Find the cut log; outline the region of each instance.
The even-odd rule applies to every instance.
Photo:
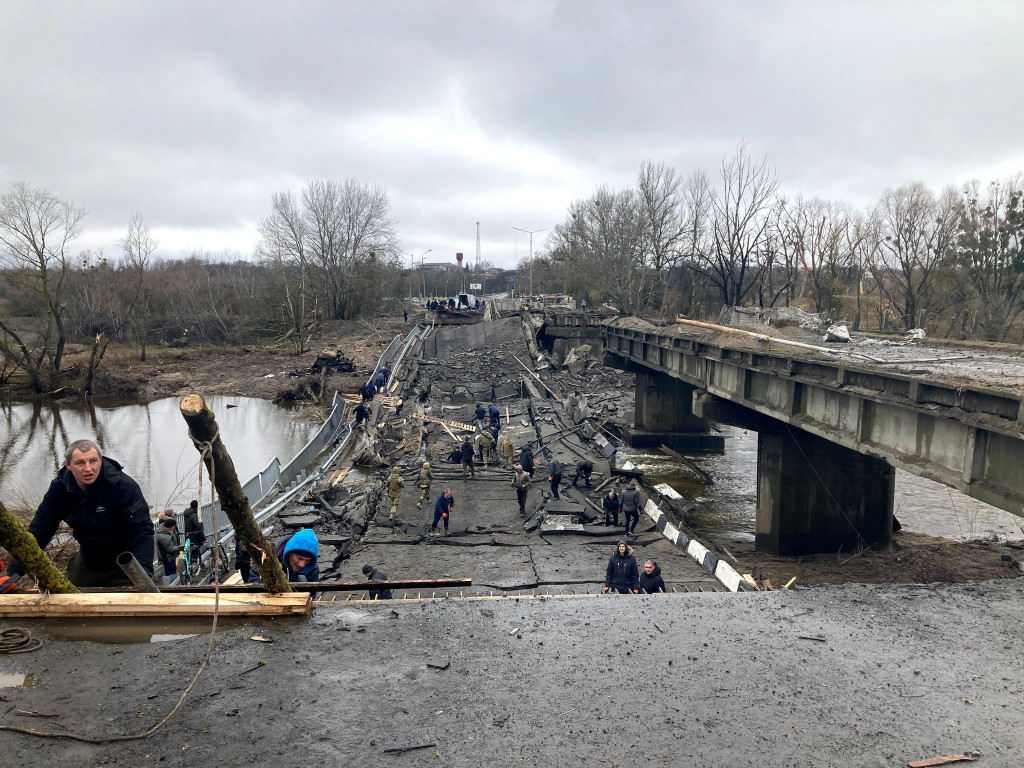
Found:
[[[97,594],[12,594],[0,595],[0,617],[55,617],[128,616],[137,617],[204,616],[214,614],[215,594],[175,593],[121,593]],[[253,593],[241,594],[221,592],[219,600],[218,614],[242,616],[307,614],[311,607],[311,594],[297,593],[283,594]]]
[[[30,573],[37,577],[41,589],[56,593],[71,594],[79,592],[77,588],[58,570],[56,566],[39,546],[35,538],[22,523],[9,512],[0,501],[0,544]]]
[[[183,397],[179,404],[180,412],[188,425],[190,434],[200,450],[199,445],[209,442],[212,449],[203,455],[203,461],[212,479],[220,500],[221,509],[225,512],[235,531],[237,539],[249,552],[260,573],[263,582],[271,593],[289,592],[291,589],[272,545],[266,538],[254,517],[251,508],[239,482],[233,462],[221,439],[214,414],[206,405],[202,396],[197,393]]]

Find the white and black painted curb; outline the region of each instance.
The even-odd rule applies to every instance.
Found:
[[[645,513],[652,519],[660,532],[677,547],[684,551],[704,569],[710,573],[731,592],[756,591],[754,587],[747,583],[733,567],[719,558],[699,542],[691,538],[670,523],[662,510],[652,500],[648,500],[644,508]]]

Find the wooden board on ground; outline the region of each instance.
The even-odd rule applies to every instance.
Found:
[[[211,593],[106,593],[102,594],[12,594],[0,595],[0,617],[57,617],[127,616],[146,617],[201,616],[214,614],[215,595]],[[219,614],[227,616],[255,616],[308,614],[311,608],[310,594],[293,592],[279,595],[263,593],[221,593],[219,603]]]
[[[332,488],[342,481],[348,474],[351,468],[344,468],[335,471],[329,478],[329,484]]]
[[[476,426],[472,424],[465,423],[452,420],[445,420],[434,417],[421,414],[414,414],[413,418],[429,423],[433,423],[452,428],[470,432],[475,432]]]

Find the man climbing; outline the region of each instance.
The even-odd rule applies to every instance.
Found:
[[[391,506],[389,519],[394,520],[398,514],[398,507],[400,500],[402,490],[404,487],[404,480],[399,474],[397,465],[393,465],[391,472],[387,480],[388,493],[391,500]]]
[[[451,516],[453,514],[455,501],[450,489],[446,488],[442,494],[438,496],[435,502],[433,520],[429,532],[431,536],[435,535],[437,526],[439,522],[443,522],[444,530],[444,535],[448,535]]]
[[[123,471],[119,463],[102,455],[97,444],[90,440],[78,440],[71,443],[65,455],[65,464],[51,483],[29,526],[29,530],[41,548],[45,548],[55,534],[60,523],[66,521],[79,545],[79,551],[72,556],[67,569],[67,578],[78,587],[131,587],[131,582],[115,561],[122,552],[131,552],[145,571],[152,576],[154,559],[154,528],[149,515],[149,507],[137,483]],[[17,578],[26,573],[22,563],[13,562],[8,565],[7,575]]]
[[[362,424],[368,421],[370,414],[370,409],[362,402],[357,405],[354,411],[355,417],[355,421],[354,425],[357,429]]]
[[[480,430],[484,428],[484,422],[486,415],[485,405],[481,402],[477,402],[475,408],[475,419]]]
[[[370,564],[365,564],[362,568],[362,573],[371,581],[388,581],[387,575]],[[372,600],[383,599],[393,599],[393,595],[390,588],[373,587],[368,590],[368,598]]]
[[[579,479],[584,478],[586,488],[591,488],[591,477],[594,467],[591,461],[584,459],[577,463],[576,468],[576,472],[572,481],[572,486],[575,488]]]
[[[314,532],[310,529],[301,529],[293,535],[280,538],[275,546],[275,551],[289,582],[316,582],[320,580],[320,572],[318,566],[318,541]],[[257,563],[253,562],[248,577],[248,583],[262,583]]]
[[[427,501],[429,497],[430,489],[433,477],[429,462],[424,462],[420,471],[418,481],[418,487],[422,490],[421,495],[417,503],[417,508],[422,508],[423,502]]]

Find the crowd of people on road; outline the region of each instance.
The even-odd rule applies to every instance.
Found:
[[[434,297],[427,300],[426,305],[427,310],[437,312],[453,312],[460,309],[469,309],[480,310],[486,308],[486,300],[476,299],[474,298],[471,304],[460,297]]]

